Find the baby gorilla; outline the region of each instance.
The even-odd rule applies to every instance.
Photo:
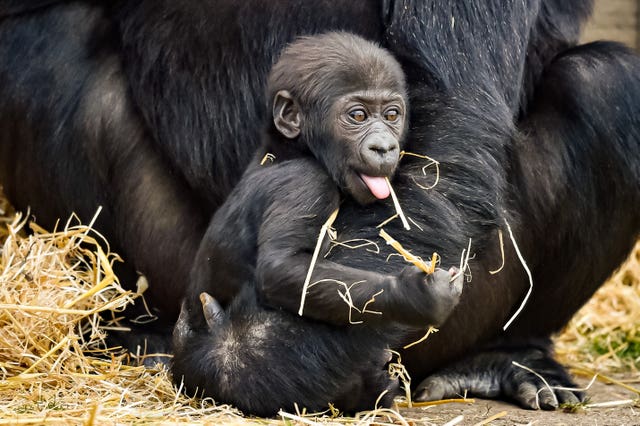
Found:
[[[462,278],[452,279],[457,269],[439,270],[428,276],[411,265],[394,276],[345,266],[321,258],[315,263],[302,318],[296,314],[320,228],[345,196],[364,204],[388,197],[389,189],[385,179],[394,175],[407,127],[407,99],[403,71],[390,53],[365,40],[347,33],[328,33],[320,36],[301,38],[286,48],[270,73],[267,86],[267,97],[272,115],[265,133],[262,148],[224,205],[216,212],[202,241],[174,335],[173,376],[191,391],[201,391],[220,402],[231,403],[248,414],[267,416],[299,406],[315,412],[326,408],[330,403],[347,412],[373,408],[381,393],[379,404],[388,407],[398,386],[384,368],[390,359],[389,347],[398,345],[412,327],[442,324],[460,298]],[[258,164],[266,152],[275,155],[273,164]],[[339,295],[348,285],[352,307]],[[309,373],[304,376],[291,375],[289,371]]]

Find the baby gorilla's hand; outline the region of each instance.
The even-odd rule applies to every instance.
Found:
[[[458,303],[462,292],[463,276],[457,268],[453,267],[448,270],[438,269],[432,274],[428,275],[414,266],[405,268],[399,275],[397,283],[391,290],[391,298],[393,305],[389,307],[394,319],[409,324],[420,326],[432,325],[437,326],[444,322]]]

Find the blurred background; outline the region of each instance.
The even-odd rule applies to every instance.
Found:
[[[640,0],[596,0],[594,14],[591,20],[585,29],[583,37],[584,42],[602,39],[608,39],[622,42],[637,50],[640,50]]]

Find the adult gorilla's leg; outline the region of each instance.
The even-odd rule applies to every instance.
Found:
[[[629,253],[640,233],[640,216],[636,210],[640,203],[640,56],[617,43],[599,42],[573,48],[559,57],[545,74],[538,98],[522,127],[526,137],[515,145],[520,169],[515,171],[514,184],[521,189],[517,207],[523,214],[518,237],[527,247],[524,256],[535,260],[534,292],[528,307],[510,329],[510,336],[546,336],[561,329]]]
[[[527,116],[521,123],[522,137],[514,142],[512,179],[513,187],[516,239],[533,274],[533,292],[525,308],[510,327],[498,337],[493,345],[430,376],[417,387],[417,399],[435,399],[463,394],[466,390],[478,396],[511,398],[524,407],[550,409],[557,407],[558,403],[577,401],[581,393],[557,389],[552,392],[536,376],[512,363],[516,361],[542,375],[551,386],[572,386],[571,379],[562,367],[553,360],[549,336],[560,329],[625,258],[639,235],[640,218],[636,210],[640,204],[640,57],[616,43],[594,43],[571,49],[555,60],[545,72]],[[516,285],[524,276],[512,270],[513,275],[505,271]],[[515,256],[508,255],[506,263],[519,262]]]
[[[101,204],[104,208],[98,221],[98,229],[117,245],[116,250],[123,255],[129,271],[139,271],[147,275],[150,285],[146,298],[163,313],[168,324],[175,318],[189,269],[205,225],[204,215],[190,196],[190,191],[167,165],[155,149],[131,100],[110,29],[110,21],[104,18],[101,8],[75,3],[52,8],[43,13],[8,18],[0,22],[0,181],[17,208],[26,209],[29,205],[39,221],[48,227],[53,226],[57,218],[66,218],[73,210],[87,223]],[[40,168],[34,174],[32,167]]]

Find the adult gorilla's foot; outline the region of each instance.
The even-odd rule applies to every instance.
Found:
[[[417,386],[414,396],[414,401],[429,401],[447,398],[459,397],[463,395],[494,399],[503,398],[512,400],[524,408],[533,409],[554,410],[562,403],[576,403],[584,400],[584,394],[576,389],[575,384],[563,366],[553,359],[551,351],[536,344],[517,350],[509,347],[493,348],[463,359],[447,367],[428,377]],[[533,370],[535,374],[523,367]]]

